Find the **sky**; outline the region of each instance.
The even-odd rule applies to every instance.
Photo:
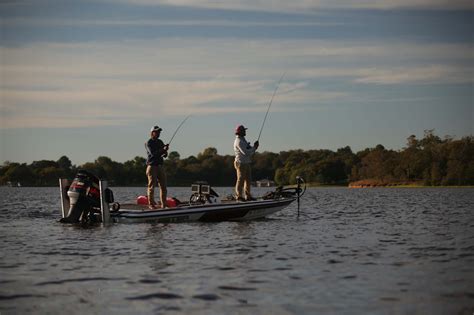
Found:
[[[260,151],[277,152],[294,149],[337,149],[349,145],[354,152],[381,144],[390,149],[402,150],[410,134],[422,138],[425,130],[434,129],[437,135],[460,137],[473,135],[474,101],[473,1],[459,0],[293,0],[234,0],[230,1],[162,0],[1,0],[0,5],[1,33],[0,54],[0,163],[7,161],[26,163],[41,159],[56,160],[66,154],[76,166],[105,155],[120,163],[145,154],[144,144],[153,125],[164,128],[161,137],[166,144],[182,120],[192,114],[173,139],[170,150],[179,152],[182,157],[196,155],[208,147],[215,147],[220,154],[233,154],[234,127],[240,123],[247,127],[247,140],[253,142],[257,138],[271,98],[279,79],[285,74],[273,100],[260,140]]]

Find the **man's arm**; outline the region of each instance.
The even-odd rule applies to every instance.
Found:
[[[242,139],[240,139],[237,145],[238,150],[244,155],[247,156],[249,156],[255,153],[255,148],[251,146]]]
[[[168,153],[169,146],[167,143],[166,145],[160,140],[159,146],[158,148],[158,152],[159,156],[166,157]]]
[[[145,144],[146,151],[148,156],[150,157],[154,155],[153,148],[151,141],[151,139],[149,139]]]

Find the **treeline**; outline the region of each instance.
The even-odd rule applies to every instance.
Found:
[[[277,153],[268,152],[258,153],[254,156],[252,170],[254,180],[267,178],[273,179],[279,184],[293,184],[297,175],[303,176],[307,182],[328,185],[346,185],[352,182],[368,180],[381,183],[402,184],[416,183],[430,186],[445,185],[474,185],[474,136],[469,136],[457,139],[447,136],[442,139],[431,130],[426,130],[423,139],[418,139],[413,135],[407,138],[407,146],[401,151],[388,150],[381,145],[354,153],[349,146],[334,151],[328,150],[294,150]],[[138,156],[122,164],[104,156],[99,157],[93,162],[89,162],[79,166],[73,165],[68,157],[62,156],[58,161],[47,160],[35,161],[31,164],[6,162],[0,168],[0,185],[20,183],[24,186],[56,186],[60,177],[72,178],[78,169],[86,169],[107,180],[112,186],[146,186],[146,161],[144,157]],[[215,186],[232,186],[235,182],[234,157],[229,155],[219,155],[215,148],[207,148],[196,156],[181,158],[177,151],[171,152],[165,162],[169,186],[186,186],[198,180],[204,180]]]

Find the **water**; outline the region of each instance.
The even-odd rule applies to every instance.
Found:
[[[308,190],[303,200],[300,218],[296,218],[296,203],[265,220],[246,222],[155,224],[117,224],[107,227],[98,226],[86,228],[59,224],[59,207],[58,188],[1,188],[0,215],[0,314],[46,313],[58,314],[290,314],[474,314],[474,189],[376,189],[354,190],[338,188]],[[137,188],[114,188],[115,198],[122,202],[132,200],[145,190]],[[185,199],[189,189],[169,188],[170,193]],[[217,188],[222,195],[230,193],[230,188]]]

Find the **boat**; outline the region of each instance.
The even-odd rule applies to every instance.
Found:
[[[299,210],[300,199],[306,189],[303,178],[298,177],[296,187],[278,187],[255,200],[247,201],[240,201],[230,196],[218,201],[218,195],[207,183],[199,182],[191,186],[191,196],[189,201],[182,202],[175,198],[168,198],[167,203],[168,207],[161,209],[149,209],[147,204],[138,201],[145,196],[137,198],[138,203],[126,203],[120,204],[114,201],[113,193],[107,186],[107,182],[86,171],[79,171],[71,183],[66,179],[59,179],[61,197],[62,223],[129,223],[148,222],[171,223],[200,221],[204,222],[227,221],[243,221],[260,219],[277,212],[285,208],[297,200]]]

